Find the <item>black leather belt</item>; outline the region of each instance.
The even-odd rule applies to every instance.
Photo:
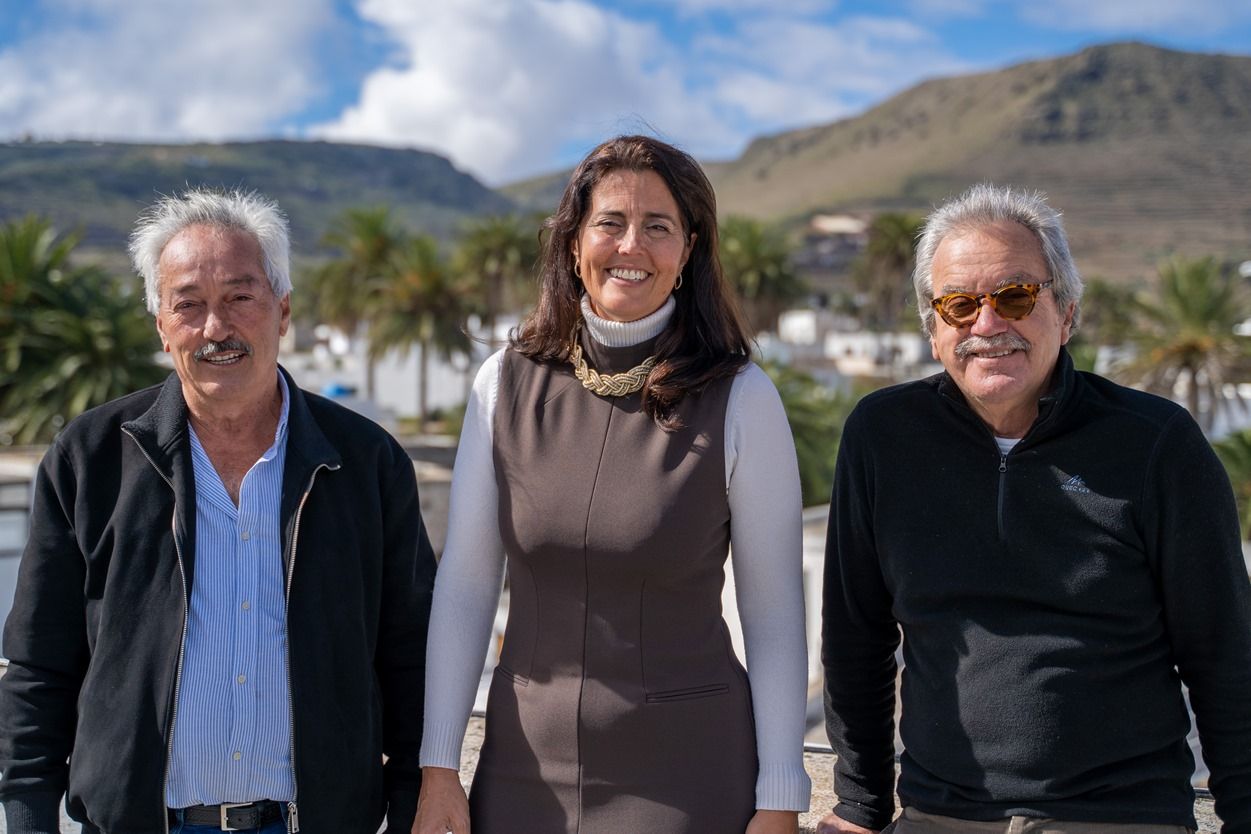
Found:
[[[170,822],[177,822],[180,813],[184,824],[191,825],[216,827],[223,831],[235,831],[253,829],[282,820],[282,803],[269,800],[262,800],[249,803],[226,803],[208,806],[193,806],[178,810],[170,809]]]

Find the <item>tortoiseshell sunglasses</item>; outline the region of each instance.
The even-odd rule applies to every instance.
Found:
[[[1006,285],[990,293],[974,294],[955,292],[933,299],[930,304],[946,323],[954,327],[962,327],[972,325],[977,317],[982,303],[986,303],[1002,318],[1009,320],[1020,320],[1030,315],[1035,306],[1038,293],[1052,286],[1054,280],[1041,283],[1019,283]]]

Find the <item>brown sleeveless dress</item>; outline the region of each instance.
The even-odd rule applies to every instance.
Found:
[[[730,525],[725,483],[724,424],[731,379],[720,380],[679,406],[685,428],[663,432],[641,408],[641,394],[603,398],[584,390],[567,364],[536,363],[509,350],[501,365],[492,448],[499,487],[499,524],[508,559],[510,610],[501,658],[489,691],[485,740],[470,796],[473,834],[742,834],[753,814],[757,759],[749,686],[721,615],[721,595]],[[627,348],[607,348],[583,337],[588,362],[603,374],[627,370],[648,355],[655,341]]]

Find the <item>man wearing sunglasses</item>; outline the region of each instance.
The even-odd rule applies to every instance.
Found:
[[[928,218],[919,243],[914,281],[922,324],[944,373],[864,397],[844,426],[832,498],[826,560],[823,641],[827,729],[836,754],[835,787],[840,802],[818,827],[821,832],[1011,832],[1161,834],[1195,829],[1189,725],[1182,684],[1188,688],[1224,833],[1251,832],[1251,597],[1230,482],[1190,414],[1169,401],[1076,370],[1064,347],[1078,323],[1082,288],[1058,214],[1038,195],[981,184],[941,207]],[[893,822],[895,684],[901,631],[903,660],[899,794],[904,814]]]

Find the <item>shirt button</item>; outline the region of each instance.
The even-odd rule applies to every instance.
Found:
[[[241,606],[243,610],[250,610],[251,606],[249,601],[246,600],[242,602]]]
[[[241,535],[242,540],[246,541],[250,541],[250,531],[244,530]]]
[[[240,760],[242,755],[241,752],[237,751],[235,753],[234,751],[232,758],[236,761]]]
[[[242,674],[240,674],[237,678],[237,682],[240,684],[244,684],[246,681],[246,676]]]

